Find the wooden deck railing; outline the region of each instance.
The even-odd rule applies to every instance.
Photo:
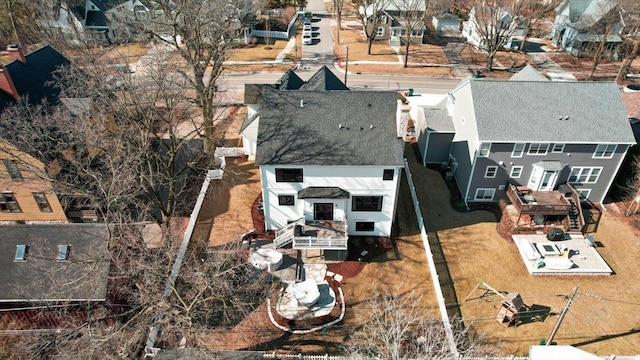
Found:
[[[508,198],[520,214],[537,215],[537,214],[546,215],[567,215],[571,207],[570,203],[563,204],[535,203],[527,203],[520,197],[519,192],[515,185],[509,183],[506,192]]]

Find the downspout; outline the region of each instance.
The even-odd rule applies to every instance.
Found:
[[[268,202],[268,197],[266,193],[265,195],[265,190],[267,190],[266,186],[265,185],[266,181],[265,170],[263,167],[260,167],[260,173],[263,207],[263,212],[265,220],[265,231],[269,230],[271,226],[271,222],[269,214],[269,210],[270,208]],[[274,169],[274,177],[275,175],[275,167]]]
[[[464,199],[465,206],[469,207],[468,206],[467,197],[468,199],[469,192],[474,175],[476,165],[479,152],[479,148],[481,147],[482,143],[480,142],[478,147],[475,152],[474,156],[474,160],[472,166],[471,171],[469,175],[469,181],[468,181],[466,190],[464,196],[463,201]]]

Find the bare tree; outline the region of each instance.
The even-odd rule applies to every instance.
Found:
[[[368,315],[363,321],[362,328],[355,332],[346,346],[346,351],[352,358],[361,359],[377,358],[398,360],[403,359],[449,359],[453,356],[447,343],[443,323],[429,316],[420,302],[421,298],[411,294],[403,296],[389,293],[374,295],[368,302]],[[488,355],[481,349],[485,342],[469,328],[463,329],[461,322],[455,322],[455,335],[459,353],[464,357]]]
[[[622,19],[619,5],[612,2],[598,3],[600,7],[592,16],[588,17],[582,29],[578,29],[578,34],[587,39],[584,51],[586,55],[592,58],[592,66],[589,74],[587,78],[592,78],[599,64],[606,59],[612,57],[614,52],[619,49],[619,42],[615,40],[610,41],[619,35],[622,29]]]
[[[368,54],[371,55],[371,50],[373,42],[378,34],[378,28],[386,21],[390,21],[385,14],[384,16],[383,10],[390,4],[390,0],[363,0],[359,8],[358,13],[360,21],[363,27],[363,30],[368,42]]]
[[[417,38],[419,42],[422,42],[422,33],[425,28],[424,19],[426,6],[429,6],[429,0],[391,0],[401,12],[401,30],[400,39],[405,48],[404,63],[404,68],[408,67],[409,54],[411,45]]]
[[[340,42],[340,35],[342,20],[342,16],[344,9],[344,4],[345,0],[333,0],[333,8],[336,15],[337,25],[337,43],[339,46]]]
[[[503,48],[512,38],[514,34],[518,29],[522,20],[519,16],[523,13],[522,8],[526,1],[514,2],[510,0],[486,0],[482,1],[472,1],[473,6],[467,25],[469,29],[474,29],[478,37],[479,48],[487,53],[487,71],[493,70],[493,63],[496,53]]]
[[[218,90],[217,81],[223,70],[223,64],[230,54],[234,41],[241,37],[242,25],[240,21],[247,13],[256,12],[254,1],[246,0],[230,2],[220,1],[195,2],[184,0],[159,0],[154,2],[156,7],[163,15],[144,21],[134,21],[129,17],[124,16],[119,19],[137,32],[145,35],[176,53],[185,64],[174,71],[185,80],[188,87],[186,93],[192,92],[191,100],[199,107],[202,113],[207,153],[212,154],[215,148],[214,136],[215,132],[214,118],[218,104],[217,94]]]
[[[528,0],[523,2],[522,11],[520,15],[522,18],[523,31],[522,40],[519,47],[520,52],[525,50],[526,42],[531,31],[532,26],[541,21],[551,13],[556,7],[559,4],[560,0]]]
[[[625,79],[631,70],[631,65],[640,52],[640,2],[629,0],[624,0],[620,2],[623,9],[623,16],[625,27],[623,34],[623,45],[622,49],[623,57],[623,61],[616,78],[616,82],[620,82]]]

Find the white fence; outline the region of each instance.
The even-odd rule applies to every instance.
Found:
[[[457,358],[459,358],[455,339],[446,307],[445,300],[443,295],[433,257],[429,244],[419,202],[407,159],[405,157],[404,162],[404,167],[414,205],[414,209],[423,242],[428,264],[432,279],[436,296],[445,331],[451,352]]]
[[[252,29],[248,37],[257,37],[281,39],[289,39],[291,35],[293,27],[295,26],[298,16],[297,12],[289,23],[287,27],[287,31],[276,31],[258,30]]]

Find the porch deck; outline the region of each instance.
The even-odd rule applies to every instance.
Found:
[[[568,215],[572,205],[568,201],[563,194],[558,191],[532,191],[524,187],[508,184],[506,193],[508,198],[515,207],[519,214],[538,215]]]
[[[570,235],[567,239],[560,241],[548,241],[545,235],[539,235],[511,235],[518,249],[524,263],[530,275],[611,275],[613,271],[599,254],[595,247],[591,246],[585,238],[580,235]],[[553,264],[562,263],[566,263],[568,259],[572,264],[569,269],[553,269]],[[546,260],[546,265],[539,268],[536,265],[539,259]],[[564,248],[569,250],[565,256],[560,250]]]

